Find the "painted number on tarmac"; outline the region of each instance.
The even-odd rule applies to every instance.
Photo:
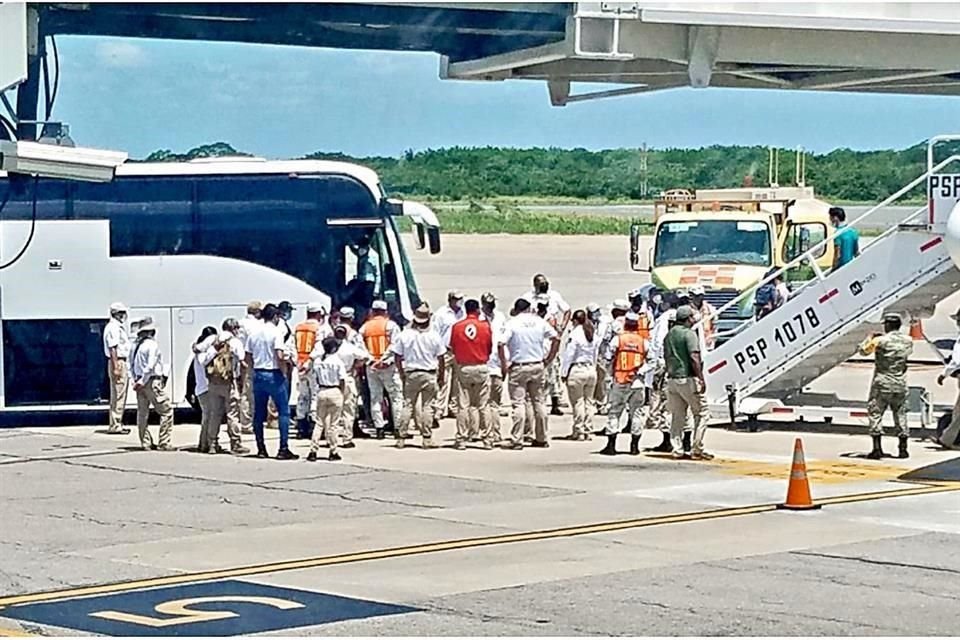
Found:
[[[224,596],[199,597],[168,601],[158,604],[154,608],[155,612],[169,617],[162,618],[110,610],[89,613],[90,616],[116,621],[159,628],[212,621],[235,617],[240,615],[230,610],[221,611],[211,610],[196,611],[188,608],[192,605],[215,603],[249,603],[273,607],[280,610],[303,608],[305,604],[278,598],[250,596]]]
[[[814,308],[808,307],[802,311],[792,316],[775,327],[772,338],[773,342],[782,349],[795,342],[820,326],[821,322]],[[760,337],[743,349],[735,353],[733,358],[742,374],[749,369],[757,366],[767,359],[771,345],[766,338]],[[767,322],[762,319],[758,322]]]

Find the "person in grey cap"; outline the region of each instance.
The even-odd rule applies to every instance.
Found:
[[[709,417],[709,410],[705,397],[705,380],[701,352],[701,341],[692,328],[695,322],[695,312],[689,305],[677,307],[675,325],[669,330],[664,342],[664,356],[666,371],[666,386],[667,402],[671,417],[671,437],[674,458],[691,458],[695,460],[711,460],[714,456],[704,450],[703,441]],[[693,428],[690,447],[686,446],[683,436],[688,410],[693,414]]]
[[[886,314],[883,319],[884,325],[884,334],[871,334],[859,347],[859,353],[864,356],[874,354],[875,361],[874,374],[870,389],[868,404],[869,429],[872,440],[872,449],[866,457],[870,459],[882,459],[885,455],[882,448],[882,417],[888,407],[893,414],[894,423],[898,430],[899,442],[899,458],[909,458],[908,447],[909,430],[906,405],[908,360],[913,351],[913,340],[901,332],[902,320],[898,314]]]
[[[103,331],[103,348],[107,363],[108,376],[110,384],[110,396],[109,425],[107,433],[114,434],[127,434],[131,431],[122,427],[123,416],[129,385],[129,371],[128,360],[130,352],[130,341],[126,326],[128,310],[124,304],[118,302],[110,305],[109,311],[110,317]]]
[[[454,360],[452,352],[448,351],[444,360],[445,367],[438,394],[435,401],[434,414],[438,420],[447,417],[455,417],[457,413],[456,407],[459,395],[459,388]],[[447,304],[436,311],[433,315],[432,323],[433,329],[441,339],[443,344],[447,344],[449,340],[449,331],[455,323],[465,318],[466,313],[463,307],[464,297],[463,293],[457,290],[450,290],[447,296]]]

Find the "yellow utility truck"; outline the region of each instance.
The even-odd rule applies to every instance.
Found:
[[[781,267],[825,239],[829,231],[829,204],[816,198],[812,186],[800,186],[686,191],[671,190],[668,195],[655,203],[653,236],[649,240],[642,235],[645,225],[635,222],[631,228],[631,265],[634,270],[650,272],[652,284],[663,290],[687,289],[699,285],[705,288],[705,298],[718,309],[758,282],[773,267]],[[754,296],[750,296],[723,312],[716,322],[719,343],[754,314]],[[834,247],[830,242],[816,253],[816,263],[824,270],[832,265]],[[787,272],[787,284],[812,278],[812,266],[805,265]]]

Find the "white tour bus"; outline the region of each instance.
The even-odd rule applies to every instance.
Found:
[[[291,326],[304,317],[305,304],[315,301],[354,306],[361,319],[374,299],[385,299],[395,319],[409,318],[421,299],[393,217],[411,216],[417,248],[439,252],[439,226],[435,215],[424,205],[387,199],[375,171],[353,164],[319,161],[268,161],[250,158],[205,160],[186,163],[132,163],[120,167],[112,183],[91,183],[29,178],[12,181],[0,174],[0,410],[30,411],[105,408],[109,394],[101,338],[110,302],[121,301],[130,306],[130,318],[153,316],[165,361],[170,364],[170,388],[178,407],[186,402],[191,346],[206,324],[218,328],[226,316],[243,317],[248,300],[290,301],[296,309]],[[136,406],[133,392],[127,404]]]

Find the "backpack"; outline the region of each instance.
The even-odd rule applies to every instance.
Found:
[[[205,369],[209,382],[213,384],[226,385],[230,385],[234,378],[234,356],[227,340],[216,345],[216,354],[212,360],[206,365]]]

